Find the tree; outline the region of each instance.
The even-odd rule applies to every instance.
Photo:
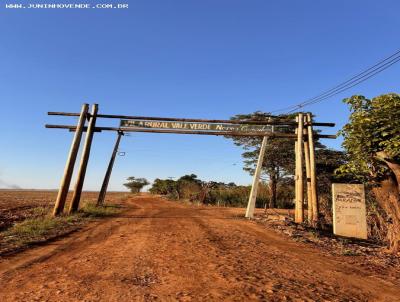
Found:
[[[317,149],[316,152],[316,164],[317,184],[317,188],[319,199],[319,208],[320,214],[322,214],[320,218],[324,218],[325,222],[330,222],[332,218],[332,201],[331,186],[333,182],[347,182],[351,180],[349,179],[335,175],[335,170],[346,163],[347,158],[345,152],[331,149]]]
[[[199,178],[198,180],[197,175],[193,174],[189,174],[191,175],[185,175],[181,177],[177,180],[177,187],[178,199],[185,198],[186,198],[190,200],[194,200],[198,198],[198,196],[201,192],[202,184],[203,183]]]
[[[132,176],[130,177],[128,177],[127,180],[129,182],[122,184],[132,192],[130,193],[139,193],[143,187],[149,184],[149,182],[144,178],[136,178]]]
[[[177,195],[177,182],[171,179],[162,179],[156,178],[153,183],[151,188],[149,189],[150,193],[154,194],[167,195]]]
[[[348,162],[337,170],[337,173],[341,175],[349,175],[362,182],[371,182],[374,186],[372,190],[378,203],[385,212],[388,218],[388,240],[390,244],[389,249],[393,252],[398,252],[400,248],[400,138],[400,95],[392,93],[373,98],[372,100],[360,95],[359,94],[343,100],[350,106],[351,113],[349,121],[340,132],[344,138],[343,147],[347,152],[348,158]]]
[[[294,166],[294,144],[292,140],[288,139],[280,139],[269,138],[264,157],[262,170],[267,177],[270,190],[270,198],[269,207],[271,208],[276,207],[277,197],[277,187],[283,179],[293,174]],[[253,175],[256,167],[262,139],[261,137],[227,136],[234,141],[235,145],[240,146],[245,150],[242,154],[244,161],[244,167],[243,169]],[[239,114],[232,117],[231,120],[240,120],[263,121],[269,120],[272,116],[268,113],[258,111],[250,114]],[[279,117],[283,119],[289,119],[293,117],[287,115]],[[278,131],[290,131],[282,128]]]

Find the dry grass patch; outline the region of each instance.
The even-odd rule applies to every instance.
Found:
[[[86,203],[79,211],[78,214],[82,215],[84,217],[93,218],[97,218],[113,216],[120,212],[120,206],[111,204],[106,204],[108,205],[98,207],[94,204],[90,203]]]
[[[117,205],[109,205],[98,207],[94,204],[90,203],[85,203],[83,207],[75,214],[67,216],[52,217],[49,208],[41,207],[34,208],[34,217],[25,220],[21,222],[16,223],[5,231],[0,234],[0,255],[9,253],[13,251],[23,249],[33,244],[43,243],[47,241],[67,234],[78,229],[84,224],[93,219],[109,217],[116,215],[120,212],[120,207]]]

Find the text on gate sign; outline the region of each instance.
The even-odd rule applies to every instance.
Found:
[[[154,129],[187,130],[214,131],[239,132],[267,132],[271,131],[271,125],[260,125],[238,124],[211,123],[202,123],[171,121],[156,121],[134,120],[121,120],[120,127],[127,128],[150,128]]]

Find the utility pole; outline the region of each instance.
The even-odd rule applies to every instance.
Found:
[[[120,142],[122,135],[124,135],[123,131],[118,131],[117,134],[117,139],[115,143],[111,158],[105,175],[101,189],[99,195],[97,203],[97,206],[100,206],[104,204],[104,202],[108,186],[112,171],[116,156],[117,155]]]

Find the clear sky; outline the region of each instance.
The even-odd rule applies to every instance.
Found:
[[[79,111],[82,103],[98,103],[101,113],[175,117],[226,119],[236,114],[257,111],[271,111],[305,100],[345,80],[400,48],[400,1],[323,1],[207,0],[157,1],[99,0],[86,3],[129,3],[129,9],[48,10],[44,9],[5,9],[3,0],[0,9],[0,187],[19,186],[25,188],[58,188],[73,134],[63,130],[44,129],[46,123],[76,123],[75,119],[46,116],[47,111]],[[241,150],[222,137],[151,134],[133,134],[123,138],[120,150],[126,152],[126,157],[118,157],[110,185],[111,190],[121,190],[124,179],[129,176],[145,177],[151,180],[157,177],[177,177],[187,173],[196,173],[200,178],[247,184],[252,180],[242,169]],[[327,132],[335,133],[346,121],[349,109],[340,100],[353,94],[362,94],[370,97],[389,92],[399,92],[400,63],[362,84],[329,100],[308,108],[317,115],[317,120],[337,123],[338,127]],[[85,187],[92,190],[99,190],[115,137],[114,133],[95,134]],[[75,3],[79,1],[35,0],[34,3]],[[330,146],[339,149],[341,140],[324,142]],[[116,121],[106,120],[101,124],[116,125]],[[28,3],[28,0],[14,0],[13,3]]]

